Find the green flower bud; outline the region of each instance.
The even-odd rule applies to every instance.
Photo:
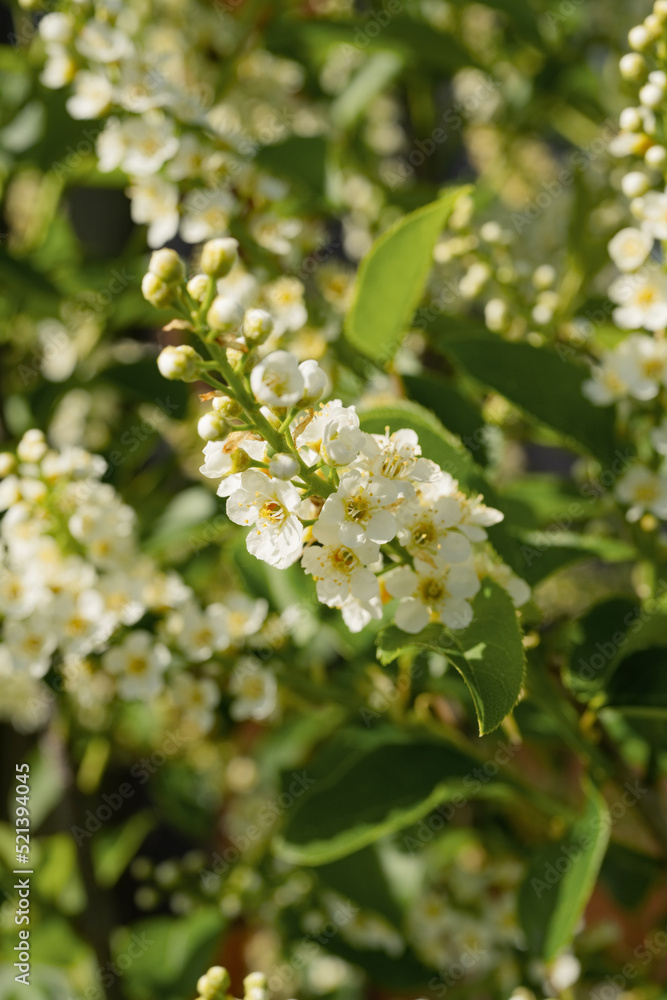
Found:
[[[237,259],[238,253],[238,241],[232,237],[214,239],[205,243],[202,250],[200,266],[202,271],[209,276],[220,278],[228,274]]]
[[[211,401],[213,410],[223,415],[228,418],[232,418],[240,416],[242,412],[242,408],[236,401],[224,395],[214,397]]]
[[[207,323],[212,330],[222,333],[230,333],[240,327],[244,317],[243,309],[237,301],[229,297],[223,296],[216,296],[207,314]]]
[[[203,1000],[222,1000],[229,988],[231,982],[229,974],[225,968],[218,966],[214,966],[207,971],[197,982],[197,989]]]
[[[225,436],[229,429],[227,423],[222,414],[212,410],[203,415],[198,421],[197,430],[198,434],[203,440],[208,441],[218,440]]]
[[[185,277],[185,267],[183,262],[177,252],[168,248],[164,248],[155,251],[152,253],[149,264],[149,271],[155,275],[167,284],[181,283]]]
[[[198,377],[199,365],[203,360],[199,354],[189,345],[168,346],[163,349],[158,358],[158,368],[163,377],[170,380],[179,380],[187,382],[196,381]]]
[[[264,343],[271,333],[274,327],[274,323],[270,314],[264,310],[255,308],[248,310],[244,318],[243,325],[243,334],[246,340],[249,345],[256,345]]]
[[[204,301],[209,287],[209,277],[204,274],[197,274],[189,280],[186,287],[189,294],[195,301],[200,303]]]
[[[144,298],[151,304],[159,309],[166,309],[173,305],[174,299],[173,286],[168,285],[155,274],[150,271],[143,276],[141,288]]]

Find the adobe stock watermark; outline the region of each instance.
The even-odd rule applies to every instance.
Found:
[[[652,931],[640,945],[635,946],[632,955],[638,961],[625,963],[619,973],[606,976],[604,983],[596,985],[590,994],[590,1000],[614,1000],[625,991],[629,983],[640,975],[643,969],[652,963],[654,959],[663,956],[667,945],[667,927]]]
[[[438,975],[430,979],[428,985],[438,998],[443,998],[450,988],[454,986],[464,979],[468,972],[481,962],[486,957],[486,952],[477,945],[466,945],[459,954],[458,960],[449,964],[446,970],[442,970]]]
[[[134,932],[130,934],[130,942],[126,949],[102,967],[97,967],[95,975],[96,983],[90,986],[82,993],[77,996],[68,998],[70,1000],[103,1000],[105,993],[117,980],[123,976],[137,959],[143,955],[154,945],[155,941],[148,938],[145,932],[138,934]]]

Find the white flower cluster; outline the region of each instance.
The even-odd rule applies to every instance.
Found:
[[[197,1000],[234,1000],[229,991],[231,983],[231,978],[227,970],[220,966],[213,966],[198,980],[197,985],[198,996]],[[255,972],[246,976],[243,981],[244,992],[243,1000],[269,1000],[270,996],[267,979],[264,974]]]
[[[135,513],[102,478],[107,468],[103,459],[73,447],[58,452],[50,449],[41,431],[30,430],[19,443],[17,455],[0,454],[0,510],[4,512],[0,525],[0,674],[4,691],[0,714],[24,730],[36,729],[49,718],[55,691],[63,688],[90,719],[114,698],[148,701],[163,695],[185,720],[202,732],[210,731],[221,693],[213,670],[198,677],[184,668],[204,666],[220,652],[237,650],[260,629],[267,613],[267,602],[231,592],[224,601],[202,608],[178,574],[161,572],[152,559],[141,554],[135,531]],[[140,626],[146,613],[159,620],[153,631]],[[255,706],[245,693],[247,718]],[[59,681],[49,684],[47,675]]]
[[[258,351],[273,329],[270,315],[256,309],[244,310],[234,298],[216,294],[223,240],[204,245],[202,256],[209,272],[185,281],[182,263],[172,250],[154,252],[143,284],[145,297],[159,304],[189,300],[190,323],[213,358],[207,362],[188,345],[165,348],[157,363],[167,378],[206,379],[215,387],[211,410],[199,420],[199,433],[206,441],[202,474],[220,482],[216,493],[227,500],[227,514],[232,522],[251,528],[246,540],[249,553],[281,570],[299,562],[316,581],[319,601],[340,610],[349,629],[356,632],[382,616],[383,600],[399,599],[395,622],[403,630],[417,634],[432,620],[460,630],[472,621],[472,604],[483,575],[494,575],[519,606],[528,599],[530,589],[505,566],[491,559],[485,528],[502,520],[502,513],[484,505],[481,497],[467,498],[451,475],[422,456],[416,432],[407,428],[383,435],[363,432],[356,409],[336,399],[315,407],[327,388],[327,375],[313,359],[300,362],[289,350]],[[217,367],[227,382],[221,383],[209,371]],[[224,270],[231,266],[232,253],[224,254]]]
[[[584,395],[597,406],[619,404],[627,418],[631,405],[651,403],[665,397],[667,382],[667,279],[661,259],[662,251],[654,257],[653,251],[664,246],[667,235],[667,192],[664,188],[667,165],[667,150],[658,137],[662,134],[657,114],[667,101],[667,74],[664,69],[664,34],[667,27],[667,1],[656,0],[652,14],[629,32],[629,43],[633,51],[623,56],[620,62],[621,76],[639,86],[637,106],[626,107],[620,117],[621,132],[611,141],[611,152],[620,157],[643,157],[642,167],[626,172],[620,186],[628,198],[635,225],[624,227],[611,238],[608,248],[611,259],[621,273],[610,285],[609,296],[616,305],[612,315],[615,324],[621,331],[631,331],[613,348],[604,351],[589,380],[583,384]],[[655,453],[649,464],[635,463],[620,477],[615,490],[617,498],[628,507],[627,519],[634,522],[647,513],[662,520],[667,519],[667,421],[651,429],[649,439]],[[650,409],[653,420],[654,404]]]
[[[298,96],[304,79],[300,65],[253,47],[239,54],[235,77],[225,89],[221,82],[220,63],[231,59],[243,40],[241,24],[220,6],[189,0],[176,5],[166,0],[147,0],[129,5],[101,0],[86,4],[64,0],[57,11],[52,9],[39,21],[39,34],[47,57],[40,79],[49,88],[73,87],[66,107],[73,119],[106,119],[94,142],[100,172],[122,171],[129,177],[133,221],[148,225],[148,245],[158,247],[179,233],[186,242],[195,243],[224,233],[230,218],[246,203],[252,210],[251,230],[258,242],[277,253],[303,228],[301,222],[277,215],[272,207],[289,193],[288,185],[259,171],[252,162],[258,147],[284,140],[289,134],[313,135],[324,128],[321,116]]]

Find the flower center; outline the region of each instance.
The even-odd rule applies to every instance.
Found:
[[[285,518],[286,514],[285,509],[282,504],[275,500],[267,500],[260,509],[259,513],[261,518],[275,524],[280,524]]]
[[[427,578],[421,582],[419,590],[424,603],[429,605],[440,602],[447,594],[446,588],[443,580],[436,578]]]
[[[148,663],[145,657],[139,655],[130,657],[127,663],[127,673],[135,675],[141,675],[147,672],[148,668]]]
[[[369,501],[363,496],[356,496],[347,500],[345,504],[345,508],[346,516],[355,523],[363,522],[368,519],[371,507]]]

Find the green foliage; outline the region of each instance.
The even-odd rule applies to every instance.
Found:
[[[456,188],[443,195],[440,199],[403,217],[378,240],[362,262],[357,279],[354,299],[345,320],[345,334],[349,342],[361,353],[381,363],[386,363],[394,356],[409,325],[411,317],[421,298],[432,260],[432,249],[456,202],[466,189]]]

